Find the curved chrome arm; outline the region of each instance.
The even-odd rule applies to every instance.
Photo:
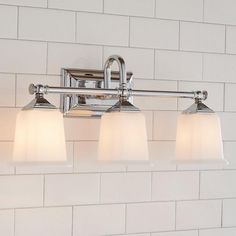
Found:
[[[106,61],[104,67],[104,86],[105,88],[109,88],[109,86],[111,78],[111,67],[114,61],[116,61],[118,65],[119,69],[120,81],[119,85],[119,89],[122,91],[127,90],[127,82],[126,73],[125,62],[123,58],[121,56],[117,55],[111,55]],[[122,94],[124,95],[123,91]]]

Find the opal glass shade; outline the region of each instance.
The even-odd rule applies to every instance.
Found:
[[[66,153],[66,149],[64,129],[63,118],[62,114],[56,109],[48,109],[36,108],[34,109],[22,110],[18,113],[16,123],[15,138],[13,156],[13,162],[62,162],[67,160]]]
[[[139,111],[118,111],[116,112],[107,112],[102,115],[100,128],[99,145],[98,152],[99,160],[108,161],[143,161],[148,160],[148,149],[146,129],[146,124],[144,115]]]
[[[176,145],[176,161],[183,161],[202,162],[200,161],[209,162],[220,162],[224,161],[223,148],[221,130],[220,120],[217,114],[212,112],[198,112],[194,113],[183,113],[179,115],[177,124]]]

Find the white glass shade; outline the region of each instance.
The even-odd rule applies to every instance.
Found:
[[[61,162],[67,160],[66,155],[65,136],[64,131],[63,116],[58,110],[54,109],[40,109],[39,108],[35,109],[23,110],[18,113],[16,123],[15,138],[13,156],[13,162]]]
[[[148,160],[148,150],[146,129],[145,116],[140,112],[107,112],[102,115],[101,121],[98,152],[99,160],[112,161],[139,161]]]
[[[223,150],[220,121],[219,117],[214,113],[199,113],[192,114],[185,114],[183,113],[179,115],[177,124],[176,147],[176,161],[194,161],[198,162],[205,161],[213,161],[217,162],[224,161]]]

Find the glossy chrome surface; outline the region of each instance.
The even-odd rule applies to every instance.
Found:
[[[37,93],[39,92],[35,93],[35,99],[34,99],[28,104],[24,107],[23,106],[23,110],[35,109],[39,108],[44,109],[55,109],[57,108],[53,105],[47,100],[43,97],[43,93]],[[39,88],[35,87],[36,91],[38,91],[37,89]],[[33,88],[32,84],[31,87]]]
[[[207,91],[194,91],[190,92],[182,91],[171,91],[149,90],[132,90],[132,84],[133,74],[130,72],[126,73],[124,59],[117,55],[112,55],[105,61],[104,70],[76,69],[62,69],[62,78],[60,87],[43,85],[35,85],[31,84],[28,91],[32,94],[42,94],[55,93],[61,95],[61,111],[67,116],[101,116],[103,112],[108,110],[109,112],[121,110],[128,111],[135,111],[139,110],[130,103],[132,97],[137,96],[185,98],[191,98],[198,102],[196,108],[193,107],[189,110],[204,110],[198,103],[206,99],[207,95]],[[119,68],[119,72],[113,72],[111,69],[113,62],[117,63]],[[29,107],[35,106],[34,103],[41,104],[39,100],[32,102]],[[47,101],[45,104],[49,104]]]

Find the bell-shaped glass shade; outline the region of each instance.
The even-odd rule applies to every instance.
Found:
[[[176,145],[176,161],[192,161],[194,162],[209,161],[219,162],[224,161],[222,140],[221,131],[220,120],[216,113],[210,112],[197,112],[195,113],[183,113],[179,115],[177,124]]]
[[[48,109],[36,108],[34,109],[22,110],[18,113],[16,123],[15,138],[13,156],[13,162],[61,162],[67,160],[66,155],[66,149],[64,129],[63,118],[62,114],[58,110],[54,109]]]
[[[141,112],[137,111],[133,112],[117,111],[115,112],[107,112],[102,115],[100,128],[99,145],[98,151],[99,153],[99,160],[112,161],[143,161],[148,160],[148,150],[146,128],[145,117]]]

